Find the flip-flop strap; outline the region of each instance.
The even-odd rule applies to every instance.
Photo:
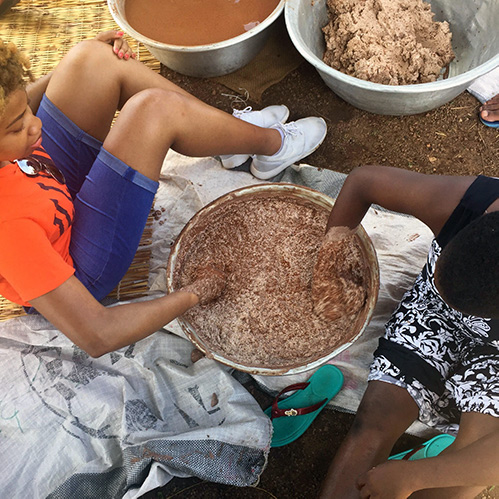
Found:
[[[426,445],[422,444],[418,446],[409,451],[409,452],[402,457],[402,460],[407,460],[417,452],[425,447],[425,446]]]
[[[271,416],[272,419],[284,416],[295,416],[308,414],[315,411],[321,407],[327,400],[327,398],[313,405],[303,408],[294,408],[282,409],[278,408],[278,400],[282,394],[292,391],[295,391],[301,389],[305,389],[310,383],[299,383],[291,385],[282,390],[277,396],[274,400],[272,405]]]

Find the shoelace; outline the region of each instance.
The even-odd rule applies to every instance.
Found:
[[[292,123],[287,123],[283,125],[281,124],[276,125],[283,131],[284,135],[291,136],[295,136],[301,134],[302,134],[302,132],[298,127],[295,122],[290,122]]]
[[[252,111],[252,107],[251,106],[247,106],[245,109],[241,110],[234,110],[233,112],[233,116],[237,118],[241,118],[241,116]]]

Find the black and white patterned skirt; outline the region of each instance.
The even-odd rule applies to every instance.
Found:
[[[428,255],[427,263],[416,280],[413,288],[405,293],[399,305],[386,325],[386,331],[375,353],[370,369],[369,381],[379,380],[397,385],[406,389],[418,405],[420,421],[441,431],[453,433],[457,431],[461,412],[476,412],[499,417],[499,341],[498,332],[494,327],[495,321],[466,315],[449,307],[440,296],[434,284],[434,274],[435,264],[441,250],[435,239]]]

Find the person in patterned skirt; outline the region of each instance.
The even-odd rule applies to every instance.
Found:
[[[334,457],[321,490],[321,497],[348,499],[353,498],[473,498],[485,487],[499,483],[499,460],[496,455],[499,444],[499,179],[488,177],[425,175],[391,167],[365,166],[355,170],[348,176],[331,213],[327,231],[334,231],[341,227],[357,228],[372,203],[390,210],[415,216],[431,228],[435,235],[426,264],[411,289],[407,291],[387,324],[371,365],[368,385],[349,433]],[[396,441],[416,418],[441,432],[457,435],[453,443],[437,456],[418,460],[387,460]]]

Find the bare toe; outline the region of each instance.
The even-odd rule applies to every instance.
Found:
[[[480,115],[484,120],[493,122],[495,121],[499,121],[499,94],[494,97],[488,101],[483,104],[480,108]]]

